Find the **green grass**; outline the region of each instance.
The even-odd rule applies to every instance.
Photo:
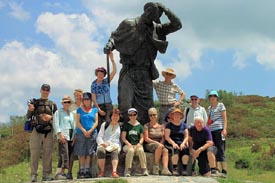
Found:
[[[275,175],[273,171],[265,171],[257,167],[253,166],[254,161],[262,155],[262,151],[266,151],[269,150],[268,143],[273,142],[275,139],[259,139],[255,140],[239,139],[230,139],[230,137],[227,141],[227,159],[228,173],[228,177],[224,179],[223,178],[217,179],[221,183],[242,183],[248,181],[252,181],[266,183],[272,183],[275,179]],[[15,183],[28,182],[30,178],[29,171],[30,173],[29,162],[26,161],[19,164],[5,168],[0,171],[0,183]],[[250,167],[246,169],[235,169],[235,162],[240,159],[244,159],[248,161]],[[255,153],[250,152],[251,145],[256,142],[262,144],[262,148],[261,152]],[[103,183],[128,182],[125,180],[121,179],[100,180],[99,182]],[[55,166],[56,164],[56,155],[54,155],[53,174],[56,170]],[[77,170],[77,162],[76,160],[73,172],[75,177]],[[39,169],[39,179],[41,179],[41,162],[40,160]]]

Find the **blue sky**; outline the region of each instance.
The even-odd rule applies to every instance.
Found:
[[[48,83],[53,87],[50,98],[60,105],[60,101],[63,95],[68,94],[72,96],[73,88],[81,88],[89,92],[91,82],[95,79],[94,71],[97,66],[105,66],[106,62],[102,49],[111,33],[123,19],[139,16],[143,10],[143,5],[147,2],[142,0],[84,0],[80,1],[64,0],[46,0],[42,1],[32,0],[25,1],[21,0],[0,0],[0,20],[1,24],[0,35],[0,83],[1,87],[0,96],[0,122],[8,122],[10,115],[24,115],[27,109],[26,102],[29,98],[38,97],[41,84]],[[249,0],[207,0],[203,1],[195,0],[158,0],[176,13],[181,19],[183,28],[167,37],[169,44],[166,54],[159,54],[155,62],[160,71],[169,67],[174,68],[177,75],[175,81],[186,93],[187,97],[194,93],[204,98],[206,89],[221,89],[229,91],[240,92],[247,95],[253,94],[273,97],[275,89],[273,82],[275,75],[275,35],[274,31],[275,23],[275,2],[270,0],[263,1]],[[113,103],[117,103],[117,74],[111,85]],[[115,52],[115,59],[119,70],[121,67],[118,52]],[[164,17],[162,23],[168,20]]]

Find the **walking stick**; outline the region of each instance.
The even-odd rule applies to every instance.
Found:
[[[107,60],[106,58],[107,66],[107,78],[108,84],[110,87],[110,70],[109,66],[110,68],[109,63],[109,54],[108,53],[106,54]]]

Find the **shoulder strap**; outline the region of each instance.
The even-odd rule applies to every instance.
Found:
[[[186,110],[185,114],[185,118],[184,123],[187,123],[187,116],[189,112],[190,108],[188,107]]]

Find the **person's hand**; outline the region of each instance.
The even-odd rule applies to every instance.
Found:
[[[129,143],[127,146],[129,148],[127,149],[132,148],[132,144]]]
[[[174,150],[175,149],[179,149],[181,148],[177,145],[179,144],[174,143],[172,145]]]
[[[221,133],[224,135],[225,138],[227,135],[227,130],[225,129],[223,129]]]
[[[183,143],[180,145],[180,150],[182,150],[187,147],[187,144]]]
[[[112,49],[112,43],[110,42],[108,42],[105,46],[103,50],[104,52],[104,54],[110,54],[110,53]]]
[[[137,149],[139,149],[142,145],[139,143],[134,147]]]
[[[162,143],[158,143],[158,145],[162,148],[164,148],[164,145]]]
[[[40,116],[42,120],[42,121],[47,122],[49,122],[52,118],[52,116],[48,114],[41,114]]]
[[[175,106],[173,107],[177,107],[182,103],[178,101],[177,101],[176,102],[175,101],[173,105]]]
[[[200,147],[199,149],[195,150],[192,154],[192,158],[195,159],[200,155],[201,151]]]
[[[156,4],[160,10],[164,11],[166,8],[164,5],[158,2]]]
[[[66,140],[65,136],[60,132],[58,135],[59,135],[59,141],[63,144],[65,144]]]
[[[100,109],[99,111],[98,111],[101,116],[105,116],[106,114],[106,112]]]
[[[99,145],[101,146],[105,149],[107,146],[105,143]]]
[[[30,103],[29,105],[28,103],[28,110],[32,112],[33,110],[34,112],[35,106],[34,108],[34,104]]]
[[[90,137],[90,133],[88,131],[84,130],[83,133],[86,138],[89,138]]]

